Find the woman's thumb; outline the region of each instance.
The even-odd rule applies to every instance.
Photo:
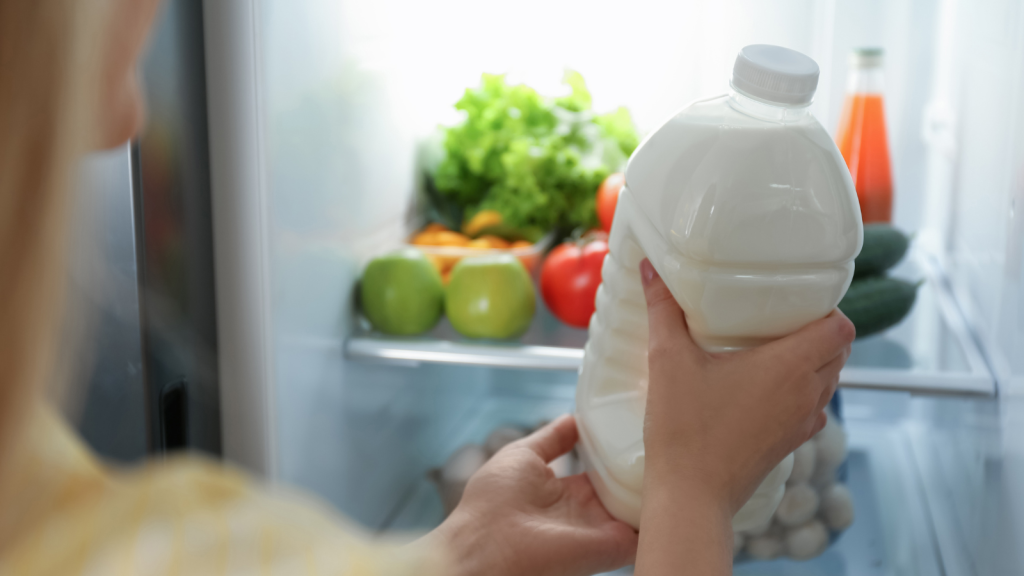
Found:
[[[664,346],[673,347],[683,346],[686,350],[696,347],[691,338],[688,329],[684,313],[674,298],[666,285],[649,260],[645,258],[640,262],[640,275],[644,290],[647,305],[649,329],[649,349],[653,350]]]

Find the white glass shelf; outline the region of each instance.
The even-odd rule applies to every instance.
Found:
[[[846,387],[897,390],[928,394],[995,395],[995,382],[942,273],[929,257],[914,253],[892,272],[893,276],[923,281],[914,308],[904,321],[884,333],[858,340],[853,346],[853,354],[841,374],[840,385]],[[587,331],[569,327],[556,320],[540,302],[530,330],[520,339],[513,341],[492,341],[468,339],[460,336],[444,318],[428,335],[411,338],[391,337],[370,331],[365,323],[359,325],[344,346],[349,359],[401,363],[432,363],[517,369],[576,371],[580,368]]]

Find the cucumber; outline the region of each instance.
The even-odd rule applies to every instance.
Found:
[[[897,229],[887,224],[866,224],[864,228],[864,243],[860,253],[855,260],[854,278],[880,275],[899,262],[905,254],[909,245],[909,238]]]
[[[854,280],[846,294],[837,307],[854,323],[859,338],[878,333],[899,323],[912,309],[920,283],[912,283],[888,277],[870,277]]]

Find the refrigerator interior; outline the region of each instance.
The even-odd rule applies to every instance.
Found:
[[[375,339],[361,327],[352,292],[366,259],[399,244],[418,222],[419,144],[440,124],[458,121],[451,104],[485,72],[507,72],[546,93],[556,91],[565,68],[584,75],[599,112],[626,104],[643,133],[697,97],[724,93],[736,50],[751,43],[777,43],[809,54],[822,68],[813,112],[831,132],[839,120],[850,48],[869,45],[885,47],[886,112],[895,183],[895,224],[915,234],[914,255],[898,273],[927,280],[914,315],[890,333],[859,342],[843,384],[872,389],[843,391],[851,450],[850,476],[858,520],[825,555],[806,565],[782,561],[737,565],[739,574],[1011,574],[1024,572],[1020,542],[1024,537],[1024,227],[1019,213],[1024,201],[1024,8],[1012,0],[763,1],[588,3],[530,0],[515,3],[263,0],[205,5],[214,196],[230,146],[217,136],[235,125],[220,119],[216,103],[225,85],[256,86],[250,117],[253,146],[259,242],[239,247],[255,254],[267,357],[257,370],[266,386],[246,393],[224,382],[220,400],[228,411],[235,394],[265,394],[252,445],[232,444],[233,416],[224,412],[224,456],[248,463],[252,452],[268,476],[311,489],[372,530],[428,529],[440,520],[440,500],[425,475],[464,442],[480,442],[494,425],[532,425],[572,408],[575,364],[586,332],[560,327],[542,310],[524,344],[481,352],[443,326],[414,343]],[[249,71],[210,64],[224,58],[254,63]],[[230,28],[242,41],[213,43],[210,37]],[[214,203],[215,230],[230,215]],[[227,275],[218,256],[218,292]],[[222,357],[221,377],[238,360]]]

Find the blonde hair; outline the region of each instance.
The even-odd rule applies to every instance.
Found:
[[[71,198],[69,188],[78,160],[96,138],[93,120],[97,104],[104,24],[110,6],[107,0],[0,0],[0,474],[33,395],[38,395],[55,373],[56,355],[64,297],[66,259]]]

